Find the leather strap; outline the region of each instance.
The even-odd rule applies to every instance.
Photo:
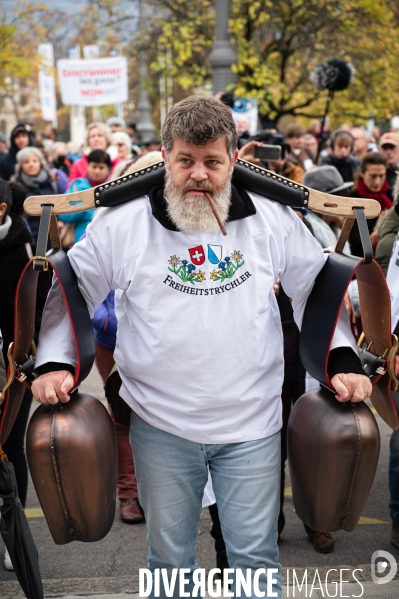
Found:
[[[1,407],[0,422],[0,445],[4,444],[8,437],[16,418],[25,392],[25,388],[29,388],[33,378],[34,359],[31,355],[35,324],[36,295],[38,284],[39,273],[36,269],[40,260],[34,257],[25,267],[20,277],[16,292],[14,330],[14,340],[9,352],[8,382],[6,386],[5,397]],[[94,333],[86,303],[79,289],[76,276],[65,253],[59,248],[48,251],[41,263],[46,267],[50,266],[59,282],[63,298],[65,302],[71,325],[77,357],[74,379],[74,389],[88,376],[94,362],[95,350]],[[48,210],[45,210],[44,222],[41,226],[42,232],[41,244],[45,238],[47,225],[50,221]]]
[[[335,248],[335,252],[343,252],[345,244],[349,237],[353,225],[356,219],[357,220],[363,251],[364,264],[370,264],[373,258],[373,253],[366,219],[364,213],[364,209],[360,207],[353,207],[357,219],[350,217],[346,218]]]
[[[349,284],[355,276],[358,283],[361,315],[364,335],[364,343],[373,356],[373,364],[369,363],[372,355],[364,356],[360,353],[363,365],[368,364],[365,373],[369,376],[373,386],[371,401],[379,414],[389,426],[395,430],[399,428],[399,401],[395,402],[392,390],[396,390],[397,381],[393,371],[393,363],[396,347],[394,338],[391,334],[391,312],[389,292],[383,272],[373,259],[368,265],[363,259],[335,252],[328,257],[325,265],[317,278],[306,305],[300,337],[300,351],[303,364],[309,374],[329,389],[333,390],[327,370],[328,359],[332,340],[340,313]]]
[[[309,198],[309,192],[307,188],[281,176],[246,161],[238,159],[234,167],[232,181],[233,185],[243,188],[250,192],[266,196],[270,199],[285,205],[293,207],[307,207]],[[147,194],[151,188],[164,185],[165,168],[164,163],[160,163],[123,176],[116,180],[99,186],[94,189],[95,205],[109,207],[119,205]],[[133,180],[135,181],[134,186],[128,184]]]
[[[335,251],[338,252],[343,252],[344,248],[345,245],[348,239],[354,223],[356,219],[351,217],[347,217],[344,222],[340,235],[336,244]]]
[[[354,213],[355,211],[357,221],[363,250],[364,260],[364,264],[370,264],[373,259],[373,252],[371,244],[369,230],[368,231],[367,221],[364,214],[364,209],[360,207],[353,207]]]

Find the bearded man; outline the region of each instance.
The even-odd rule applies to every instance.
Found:
[[[139,500],[144,510],[148,529],[148,568],[188,568],[194,579],[183,589],[189,593],[195,580],[195,549],[203,492],[210,470],[230,567],[255,578],[261,593],[281,597],[281,569],[278,563],[277,522],[279,507],[281,392],[284,371],[281,324],[273,286],[279,278],[292,301],[296,321],[300,325],[308,295],[326,259],[319,245],[291,209],[231,185],[231,178],[237,155],[237,133],[229,108],[215,98],[191,97],[175,105],[168,114],[162,130],[163,155],[167,174],[165,187],[153,188],[148,196],[101,212],[87,228],[87,238],[73,247],[68,256],[90,311],[103,301],[111,288],[116,290],[115,304],[119,327],[114,357],[122,380],[121,395],[131,408],[131,437],[139,490]],[[71,373],[76,359],[68,318],[55,281],[47,301],[37,355],[38,377],[32,387],[35,398],[44,403],[67,402],[73,385]],[[368,377],[364,376],[346,315],[342,314],[334,338],[328,369],[339,401],[361,401],[372,392]],[[229,235],[223,238],[205,194],[210,194]],[[267,569],[274,569],[274,578],[267,583]],[[161,597],[167,596],[161,582]],[[173,596],[180,596],[177,584]]]

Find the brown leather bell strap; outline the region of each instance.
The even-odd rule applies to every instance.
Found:
[[[0,417],[0,443],[4,443],[15,421],[24,395],[25,387],[29,388],[32,381],[33,366],[31,352],[32,341],[34,336],[35,320],[36,296],[39,272],[34,269],[36,259],[36,266],[39,259],[34,257],[25,267],[19,280],[16,292],[14,330],[14,341],[9,355],[10,363],[8,373],[9,377],[7,387]],[[95,350],[94,333],[86,303],[79,289],[76,276],[65,253],[59,249],[51,249],[44,257],[43,266],[49,265],[58,279],[69,317],[74,340],[77,358],[74,377],[74,387],[78,386],[88,375],[94,362]]]
[[[389,292],[383,272],[374,260],[368,265],[360,258],[336,252],[329,255],[325,265],[316,280],[306,305],[301,331],[300,350],[303,364],[308,373],[323,385],[333,390],[327,370],[328,360],[333,337],[339,316],[349,284],[355,276],[358,283],[360,306],[365,345],[373,352],[373,369],[364,372],[369,376],[373,386],[371,399],[376,410],[393,430],[399,427],[398,406],[390,390],[398,384],[392,367],[395,353],[395,340],[391,333],[391,312]]]

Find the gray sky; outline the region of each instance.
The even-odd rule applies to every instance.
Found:
[[[60,10],[72,13],[78,12],[80,8],[84,5],[84,0],[28,0],[34,3],[38,4],[42,2],[48,6],[53,10]],[[0,4],[2,8],[7,10],[11,8],[16,4],[16,0],[1,0]]]

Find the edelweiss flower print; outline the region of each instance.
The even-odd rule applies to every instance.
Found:
[[[175,290],[194,295],[215,295],[236,288],[252,276],[248,271],[244,272],[245,259],[242,252],[236,249],[224,255],[223,246],[207,244],[207,252],[202,245],[187,249],[185,258],[176,254],[171,255],[168,261],[168,269],[174,276],[168,275],[163,282]],[[212,283],[217,282],[226,283],[219,286],[213,286]],[[180,284],[185,283],[189,285]]]

